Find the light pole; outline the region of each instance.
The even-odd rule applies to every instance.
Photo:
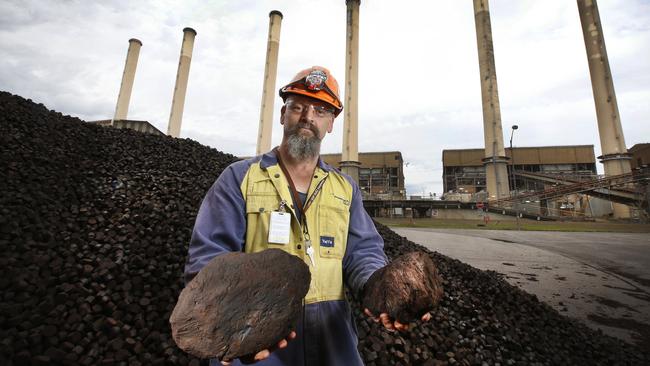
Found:
[[[516,220],[516,224],[517,230],[520,230],[519,217],[518,204],[516,196],[517,196],[516,177],[515,171],[514,152],[512,144],[513,139],[514,131],[518,129],[518,125],[512,125],[510,140],[510,148],[512,164],[511,165],[511,171],[513,183],[514,193],[515,199],[513,200],[515,208]]]
[[[509,144],[510,142],[510,146],[512,165],[511,171],[513,178],[513,183],[515,194],[515,196],[517,191],[516,184],[516,176],[514,173],[514,166],[515,168],[514,161],[514,157],[513,144],[512,146],[514,131],[518,129],[518,125],[512,125],[512,127],[510,139]]]

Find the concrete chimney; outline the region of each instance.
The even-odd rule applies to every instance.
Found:
[[[276,93],[275,87],[276,83],[281,23],[283,16],[280,11],[274,10],[269,13],[269,28],[267,44],[267,49],[265,69],[261,107],[258,135],[256,155],[264,153],[271,149],[271,137],[273,121],[274,98]]]
[[[497,201],[509,196],[509,183],[507,173],[507,159],[504,148],[497,83],[488,0],[473,0],[474,8],[480,72],[485,146],[485,157],[483,161],[485,168],[488,199]]]
[[[113,125],[115,120],[123,120],[127,119],[128,110],[138,61],[140,49],[143,43],[137,39],[133,38],[129,40],[129,47],[127,53],[124,70],[114,116],[111,125]]]
[[[596,0],[577,0],[578,9],[581,22],[588,61],[595,104],[602,155],[598,157],[604,165],[604,171],[606,176],[623,174],[631,171],[630,155],[627,151],[618,109],[611,71],[606,50],[603,32]],[[629,218],[631,215],[629,207],[625,205],[613,203],[614,218]]]
[[[180,133],[183,112],[188,80],[194,42],[195,37],[197,33],[194,29],[188,27],[183,29],[184,33],[174,92],[167,134],[173,137],[179,137]]]
[[[355,181],[359,182],[358,136],[358,82],[359,52],[359,14],[360,0],[346,0],[347,9],[346,46],[345,98],[344,109],[344,124],[343,139],[342,160],[340,164],[342,172],[351,176]]]

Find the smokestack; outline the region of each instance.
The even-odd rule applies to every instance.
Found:
[[[486,172],[486,181],[489,200],[499,200],[509,196],[509,184],[507,174],[507,159],[504,148],[496,74],[488,0],[473,0],[474,8],[480,72],[482,101],[484,133],[485,155],[483,162]]]
[[[343,144],[342,159],[340,165],[342,172],[351,176],[357,183],[359,179],[358,142],[358,90],[359,36],[359,14],[360,0],[346,0],[347,9],[346,46],[346,58],[345,91]]]
[[[261,107],[256,156],[271,150],[271,136],[273,121],[273,113],[278,60],[280,33],[283,16],[280,11],[274,10],[269,13],[269,28],[267,44],[267,49],[265,69]]]
[[[140,50],[142,42],[137,39],[133,38],[129,40],[129,47],[127,53],[124,70],[114,116],[111,124],[113,125],[115,120],[125,120],[127,117],[130,100]]]
[[[626,147],[610,68],[598,9],[596,0],[578,0],[577,2],[587,54],[600,138],[602,155],[598,157],[604,165],[604,171],[606,176],[623,174],[631,171],[630,156]],[[629,218],[631,215],[629,207],[621,204],[613,203],[614,218]]]
[[[194,29],[188,27],[183,29],[184,34],[183,38],[177,75],[168,127],[168,135],[175,137],[179,137],[180,133],[183,112],[189,74],[191,60],[194,42],[195,37],[197,33]]]

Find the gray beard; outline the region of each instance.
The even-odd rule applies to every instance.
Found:
[[[309,137],[305,137],[301,136],[297,133],[289,135],[287,140],[288,152],[291,157],[299,161],[307,160],[319,156],[320,149],[320,145],[321,141],[315,136]]]

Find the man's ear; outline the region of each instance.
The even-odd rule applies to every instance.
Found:
[[[327,132],[330,133],[333,131],[333,126],[335,118],[333,115],[332,117],[328,124]]]
[[[283,105],[281,108],[280,122],[282,126],[284,123],[284,116],[286,108],[286,105]]]

